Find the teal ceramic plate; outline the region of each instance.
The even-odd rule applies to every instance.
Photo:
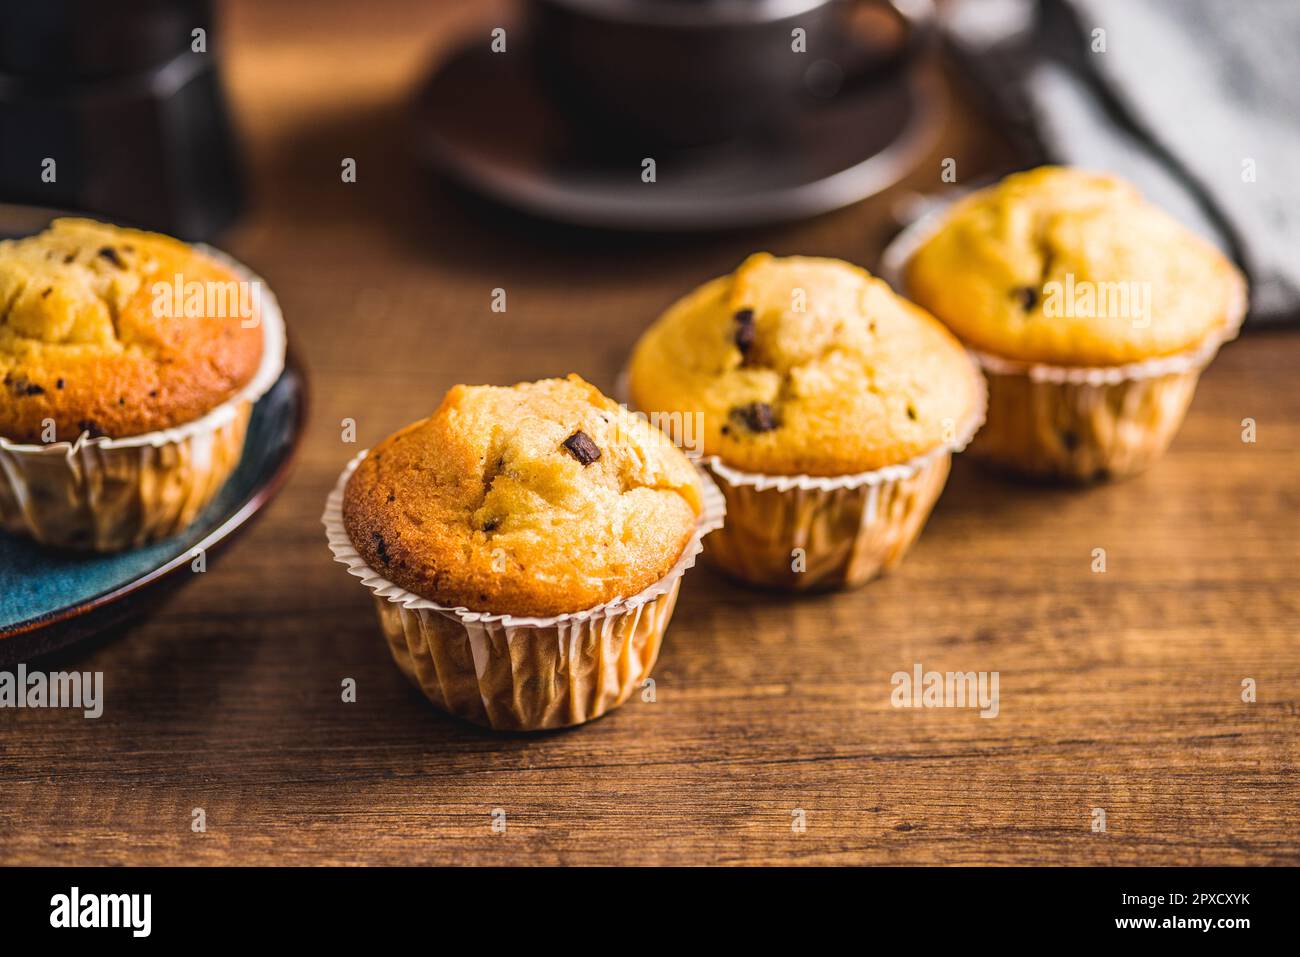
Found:
[[[0,531],[0,667],[34,658],[114,630],[149,611],[161,597],[196,577],[190,566],[198,548],[210,564],[215,552],[274,496],[286,479],[306,416],[306,379],[302,368],[290,351],[283,374],[253,408],[241,463],[216,498],[185,533],[144,548],[107,556],[44,547]],[[23,236],[40,231],[57,215],[76,215],[37,207],[0,204],[0,238]]]
[[[272,498],[284,482],[304,424],[306,408],[305,376],[291,352],[279,381],[255,404],[241,462],[218,496],[185,533],[148,547],[111,555],[98,555],[48,548],[0,531],[0,666],[6,666],[69,646],[121,625],[146,612],[161,596],[198,576],[190,568],[197,549],[202,549],[209,565],[218,549]]]

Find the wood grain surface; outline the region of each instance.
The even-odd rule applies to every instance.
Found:
[[[638,333],[672,298],[758,249],[839,256],[872,266],[891,229],[890,208],[905,189],[802,225],[685,240],[593,236],[526,221],[462,198],[418,172],[407,154],[401,103],[425,64],[467,30],[485,30],[505,16],[500,6],[368,3],[262,4],[231,3],[219,42],[251,169],[255,209],[222,243],[271,282],[313,378],[313,416],[294,478],[254,528],[144,624],[54,665],[104,672],[106,705],[98,721],[60,710],[0,711],[0,863],[369,863],[1300,864],[1300,591],[1297,580],[1300,497],[1300,329],[1249,333],[1224,351],[1204,377],[1184,429],[1157,468],[1131,481],[1079,491],[1007,482],[960,461],[919,543],[896,573],[857,592],[796,600],[738,588],[701,567],[689,573],[656,672],[657,694],[578,730],[534,736],[491,734],[441,716],[392,666],[365,591],[329,558],[319,521],[325,495],[352,454],[430,410],[454,382],[504,383],[577,371],[608,390]],[[891,675],[920,663],[928,670],[1000,672],[1000,713],[891,707]],[[955,156],[962,177],[995,169],[1004,156],[970,105],[957,95],[943,141],[905,188],[934,189],[942,156]],[[357,158],[358,183],[340,183],[340,161]],[[1259,441],[1243,444],[1241,420],[1256,419]],[[496,287],[508,292],[507,314],[489,311]],[[358,444],[341,441],[343,419],[356,419]],[[341,701],[343,679],[357,680],[357,703]],[[191,830],[193,809],[205,809],[207,832]],[[1106,573],[1092,572],[1094,548],[1107,552]],[[1242,701],[1243,678],[1257,682],[1257,701]],[[1106,832],[1092,830],[1094,807],[1106,811]],[[505,811],[505,832],[492,829],[494,808]]]

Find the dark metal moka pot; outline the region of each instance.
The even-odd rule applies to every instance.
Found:
[[[237,151],[219,81],[211,4],[205,0],[0,0],[0,201],[79,211],[122,223],[156,229],[187,239],[203,239],[229,223],[240,210],[243,193]]]

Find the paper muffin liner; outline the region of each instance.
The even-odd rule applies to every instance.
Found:
[[[177,534],[191,523],[220,490],[241,459],[248,422],[254,403],[274,385],[284,369],[286,342],[284,322],[277,300],[257,274],[220,251],[202,245],[195,247],[228,266],[244,281],[260,283],[260,323],[264,337],[263,355],[254,376],[238,393],[200,418],[172,428],[121,438],[79,436],[75,441],[25,445],[0,437],[0,526],[10,532],[29,536],[43,544],[107,552],[136,547]]]
[[[895,567],[918,536],[946,482],[952,455],[965,449],[984,423],[988,394],[981,388],[975,407],[939,446],[909,461],[864,472],[837,476],[781,475],[747,472],[728,466],[717,456],[691,456],[716,479],[726,501],[726,524],[710,539],[703,558],[723,573],[749,584],[793,591],[821,591],[858,586]],[[628,370],[618,376],[615,395],[624,404],[629,402]]]
[[[995,467],[1038,478],[1085,482],[1131,475],[1145,470],[1165,452],[1181,425],[1202,372],[1224,343],[1236,337],[1249,307],[1244,283],[1236,292],[1222,326],[1192,350],[1133,363],[1086,367],[1018,361],[970,349],[989,383],[988,419],[970,446],[970,455]],[[907,295],[905,273],[907,261],[942,224],[947,205],[943,203],[902,231],[882,253],[880,274],[900,294]]]
[[[947,442],[908,462],[861,473],[840,476],[772,475],[740,471],[724,464],[717,456],[704,457],[703,464],[718,481],[727,502],[727,524],[710,542],[704,557],[725,573],[751,584],[795,591],[818,591],[856,587],[897,566],[921,531],[947,480],[952,454],[961,451],[978,432],[986,414],[983,390],[977,407]]]
[[[989,411],[987,423],[970,447],[971,455],[993,466],[1037,478],[1087,482],[1133,475],[1146,469],[1165,452],[1180,427],[1202,372],[1223,340],[1219,339],[1188,353],[1130,365],[1087,369],[1015,363],[993,356],[975,354],[989,383]]]
[[[663,578],[635,595],[619,598],[582,611],[547,617],[516,616],[472,611],[464,607],[442,605],[401,588],[371,568],[353,546],[343,523],[342,507],[345,484],[367,452],[363,451],[348,464],[328,498],[322,520],[331,552],[371,593],[388,647],[400,670],[440,709],[465,720],[497,730],[534,731],[577,725],[595,719],[625,702],[647,678],[656,661],[684,573],[695,564],[704,536],[722,526],[727,506],[722,494],[706,473],[697,470],[702,506],[695,530],[677,562]]]

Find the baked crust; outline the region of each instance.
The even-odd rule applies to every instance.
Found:
[[[733,274],[708,282],[670,307],[643,335],[635,348],[629,371],[631,399],[638,408],[657,413],[699,414],[704,451],[741,470],[771,474],[828,476],[857,473],[907,461],[951,440],[975,409],[980,395],[979,371],[957,341],[935,318],[900,297],[864,270],[837,260],[800,257],[776,258],[762,252],[749,257]]]
[[[386,438],[361,461],[344,489],[343,518],[350,540],[370,566],[401,587],[441,604],[500,614],[544,616],[581,611],[616,598],[634,595],[665,576],[677,562],[695,529],[700,503],[694,468],[660,431],[626,412],[576,375],[507,387],[455,386],[432,415]]]
[[[0,242],[0,435],[17,442],[47,442],[46,420],[54,422],[56,441],[74,440],[84,432],[120,438],[172,427],[200,418],[236,393],[256,373],[263,351],[263,333],[252,290],[243,293],[250,316],[239,315],[239,276],[219,262],[170,237],[83,220],[62,219],[37,236]],[[174,291],[178,275],[182,298],[160,298],[162,286]],[[186,298],[186,288],[200,295]]]
[[[1246,287],[1240,272],[1218,250],[1146,200],[1130,184],[1112,176],[1059,167],[1044,167],[1009,177],[956,203],[939,228],[912,256],[906,268],[906,293],[948,325],[963,341],[978,350],[1010,359],[1070,366],[1098,366],[1130,363],[1192,350],[1239,318]]]

